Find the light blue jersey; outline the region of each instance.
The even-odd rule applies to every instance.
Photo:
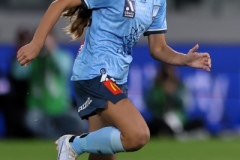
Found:
[[[84,8],[92,9],[92,21],[86,32],[84,46],[76,58],[73,69],[72,80],[88,80],[100,75],[103,71],[115,79],[117,84],[122,84],[127,82],[127,79],[129,70],[129,66],[132,60],[132,48],[139,40],[140,36],[154,34],[165,33],[167,29],[166,18],[166,0],[82,0]]]

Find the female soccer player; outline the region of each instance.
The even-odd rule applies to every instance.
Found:
[[[79,116],[83,119],[88,119],[89,123],[89,133],[78,136],[72,135],[64,135],[57,140],[59,160],[75,160],[80,155],[86,152],[90,153],[89,160],[112,160],[116,159],[116,153],[122,152],[135,151],[143,147],[148,141],[150,137],[149,130],[143,118],[132,102],[128,99],[126,94],[127,90],[126,84],[130,64],[132,60],[132,48],[138,41],[142,34],[148,37],[150,53],[157,60],[173,65],[179,65],[200,68],[210,71],[211,63],[210,57],[208,53],[197,53],[198,45],[194,46],[187,54],[180,53],[170,48],[166,43],[164,34],[167,30],[166,19],[166,0],[55,0],[49,7],[39,25],[31,42],[20,49],[17,54],[17,58],[20,64],[24,66],[29,64],[38,54],[43,45],[47,35],[55,24],[64,11],[64,16],[69,16],[75,20],[69,25],[69,32],[76,38],[80,37],[85,26],[87,26],[84,45],[76,58],[73,68],[73,74],[71,79],[74,83]]]

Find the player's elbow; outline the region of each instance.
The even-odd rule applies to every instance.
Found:
[[[161,47],[155,47],[150,49],[150,54],[152,58],[157,60],[160,58],[158,58],[161,53],[163,52],[163,48]]]

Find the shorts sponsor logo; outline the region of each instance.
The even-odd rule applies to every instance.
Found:
[[[86,108],[91,104],[92,101],[89,96],[88,98],[84,104],[78,108],[78,112],[80,112],[80,111],[85,109]]]
[[[102,83],[108,88],[109,92],[110,91],[115,95],[122,93],[123,93],[121,89],[110,79],[107,80]]]

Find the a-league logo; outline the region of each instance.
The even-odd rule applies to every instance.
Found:
[[[125,0],[125,2],[123,14],[124,17],[133,18],[135,17],[135,0]]]

